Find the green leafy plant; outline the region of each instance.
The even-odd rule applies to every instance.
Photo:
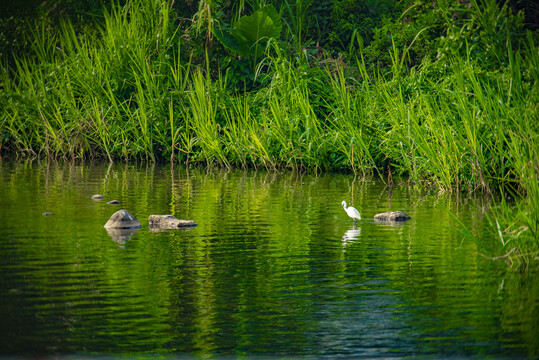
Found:
[[[264,53],[266,45],[270,39],[278,39],[280,35],[282,27],[281,22],[281,17],[272,4],[260,8],[250,15],[241,17],[234,23],[230,29],[226,29],[224,25],[213,29],[214,34],[225,47],[242,56],[252,56],[256,58],[260,56]]]

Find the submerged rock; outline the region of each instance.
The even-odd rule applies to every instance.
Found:
[[[107,204],[119,204],[121,203],[117,200],[114,200],[107,202]]]
[[[108,228],[112,228],[127,229],[140,228],[141,224],[135,216],[126,210],[122,209],[114,213],[103,227]]]
[[[46,216],[52,216],[53,214],[49,212],[45,212],[41,215]]]
[[[149,223],[149,227],[152,229],[172,229],[198,226],[195,222],[191,220],[181,220],[172,215],[150,215],[148,219]]]
[[[410,219],[411,218],[409,215],[402,211],[388,211],[390,212],[385,212],[378,214],[375,215],[374,218],[375,221],[389,221],[393,222],[406,221]]]
[[[100,200],[104,198],[103,196],[99,194],[96,194],[92,196],[91,199],[94,200]]]

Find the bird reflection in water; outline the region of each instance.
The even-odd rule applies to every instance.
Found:
[[[357,239],[358,239],[361,234],[361,228],[355,226],[351,229],[346,231],[343,236],[342,239],[342,246],[344,247],[352,243]]]

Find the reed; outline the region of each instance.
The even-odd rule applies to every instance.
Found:
[[[201,149],[200,153],[208,165],[215,161],[229,168],[229,162],[224,152],[221,136],[220,126],[216,118],[220,100],[219,93],[216,92],[209,78],[204,76],[200,70],[194,74],[188,96],[188,100],[191,110],[190,119],[188,123],[187,131],[193,132],[197,140],[196,143]]]
[[[328,73],[332,91],[333,101],[328,103],[329,116],[327,120],[331,123],[332,145],[343,160],[337,165],[352,169],[355,174],[359,173],[363,175],[372,174],[377,166],[372,154],[376,150],[376,139],[381,135],[376,133],[372,105],[377,100],[373,93],[365,86],[366,91],[360,91],[351,84],[352,80],[346,78],[342,67],[338,67],[334,74]]]

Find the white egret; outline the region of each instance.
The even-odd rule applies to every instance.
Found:
[[[361,220],[361,216],[359,212],[356,208],[352,207],[347,207],[347,203],[344,201],[342,201],[341,205],[344,209],[350,218],[352,218],[355,225],[356,220]]]

